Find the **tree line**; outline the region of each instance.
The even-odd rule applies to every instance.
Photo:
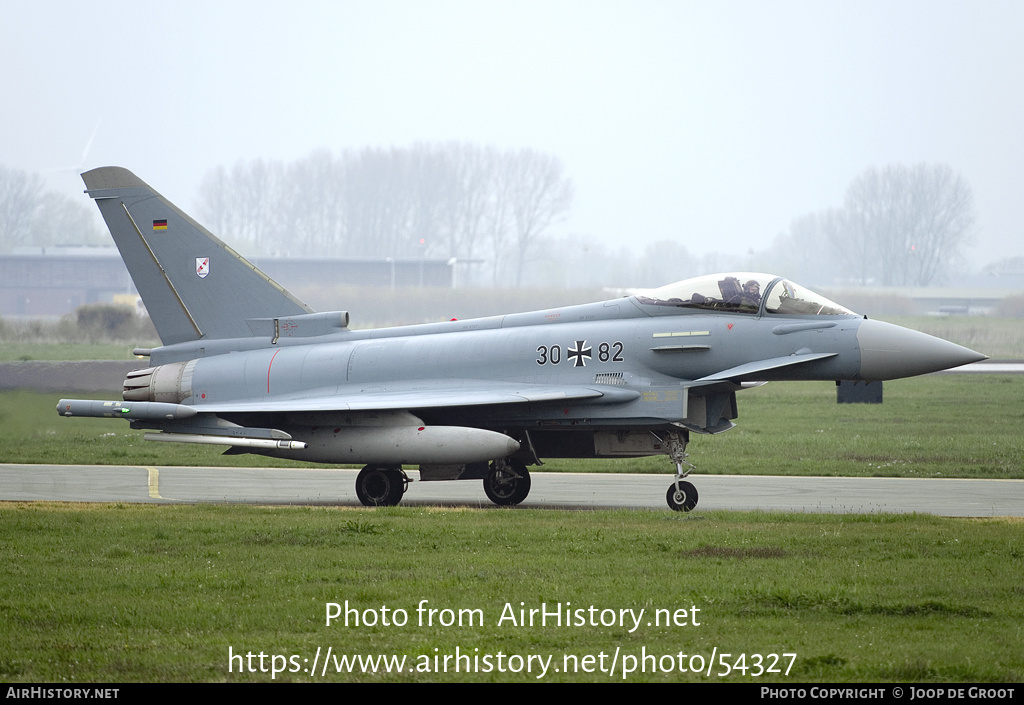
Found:
[[[441,257],[475,261],[474,269],[495,286],[614,287],[655,286],[704,273],[734,269],[776,272],[813,285],[839,283],[922,286],[941,282],[959,266],[973,236],[976,220],[972,191],[966,180],[946,164],[893,165],[865,170],[850,183],[842,205],[794,218],[789,228],[762,250],[690,254],[685,243],[700,233],[688,233],[638,249],[634,237],[609,243],[581,234],[552,238],[549,228],[567,216],[574,190],[558,158],[526,149],[504,151],[460,142],[314,153],[291,163],[258,159],[210,169],[202,181],[196,216],[209,229],[247,255],[296,255],[334,257]],[[46,189],[41,176],[0,166],[0,252],[23,246],[110,243],[91,204]]]
[[[319,151],[292,163],[259,159],[239,162],[229,169],[221,166],[205,174],[197,218],[220,236],[248,241],[261,252],[311,256],[398,257],[434,256],[469,260],[482,259],[494,284],[520,285],[532,251],[550,226],[565,217],[572,202],[573,187],[557,157],[525,149],[504,151],[470,144],[420,144],[406,148],[368,148],[338,152]]]

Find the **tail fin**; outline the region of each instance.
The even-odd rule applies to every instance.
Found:
[[[246,319],[291,316],[313,311],[128,170],[118,167],[102,167],[81,174],[89,195],[95,200],[161,338],[165,345],[204,338],[231,338],[253,336]]]

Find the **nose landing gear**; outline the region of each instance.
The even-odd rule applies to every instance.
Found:
[[[698,503],[698,492],[693,484],[683,481],[696,467],[685,460],[689,455],[684,451],[689,441],[688,432],[669,431],[665,435],[664,441],[668,448],[668,454],[670,458],[676,465],[676,474],[674,482],[669,486],[666,496],[668,507],[675,511],[690,512]],[[687,465],[690,469],[684,470],[683,465]]]

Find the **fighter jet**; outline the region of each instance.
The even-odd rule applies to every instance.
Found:
[[[491,502],[514,506],[526,500],[532,484],[528,468],[547,458],[668,456],[676,471],[665,497],[671,510],[691,511],[698,502],[697,489],[685,479],[695,468],[686,459],[690,434],[717,434],[734,427],[738,391],[773,380],[884,380],[919,375],[982,360],[984,355],[923,333],[865,318],[783,277],[759,273],[716,274],[685,280],[639,295],[542,311],[369,330],[351,330],[348,311],[314,312],[128,170],[108,166],[83,173],[88,195],[95,200],[164,344],[135,353],[149,357],[149,367],[128,373],[121,402],[61,399],[60,415],[125,418],[149,440],[224,445],[229,453],[248,453],[325,463],[363,465],[354,488],[363,505],[398,505],[411,480],[405,468],[418,465],[420,481],[479,480]]]

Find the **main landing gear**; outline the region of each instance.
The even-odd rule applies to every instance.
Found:
[[[494,461],[490,464],[487,474],[483,480],[484,491],[490,500],[496,504],[509,506],[518,504],[525,500],[531,488],[531,478],[526,466],[521,461],[506,458]]]
[[[509,506],[518,504],[525,500],[531,488],[531,478],[526,466],[520,461],[506,458],[497,460],[489,464],[479,463],[477,468],[466,467],[460,476],[439,478],[434,477],[426,479],[483,479],[483,488],[488,498],[497,505]],[[366,506],[397,506],[408,488],[409,478],[400,466],[366,465],[359,473],[356,479],[356,493],[361,503]]]
[[[386,466],[366,465],[359,473],[356,480],[356,493],[361,503],[366,506],[394,506],[399,503],[408,487],[409,478],[399,466]]]
[[[698,504],[698,492],[693,484],[683,481],[695,467],[685,460],[688,454],[684,451],[688,443],[688,431],[681,432],[669,431],[663,440],[667,444],[669,457],[676,465],[676,474],[674,482],[670,485],[666,494],[666,500],[669,507],[675,511],[689,512]],[[683,465],[689,466],[689,470],[684,470]]]

